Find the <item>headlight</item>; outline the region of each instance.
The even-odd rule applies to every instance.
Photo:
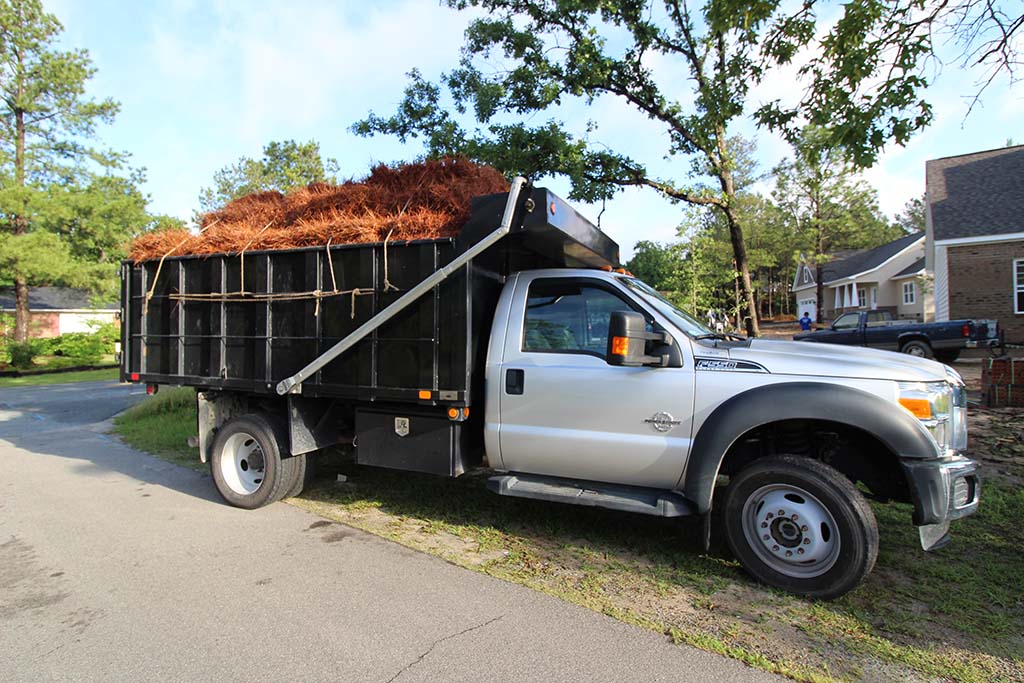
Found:
[[[951,382],[940,381],[923,383],[899,382],[900,395],[899,400],[900,404],[921,421],[943,451],[954,450],[965,450],[967,443],[966,420],[966,396],[963,384],[954,380],[960,378],[950,375]]]

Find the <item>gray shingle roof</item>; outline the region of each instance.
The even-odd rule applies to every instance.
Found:
[[[117,310],[120,305],[114,301],[95,307],[87,290],[58,287],[29,287],[29,308],[34,311],[55,310],[70,310],[98,308],[102,310]],[[0,309],[14,310],[15,306],[15,296],[14,289],[10,287],[0,288]]]
[[[899,239],[872,249],[853,253],[844,258],[831,261],[823,266],[823,282],[827,283],[837,280],[844,279],[875,268],[924,237],[923,233],[912,233]]]
[[[928,200],[931,208],[933,231],[936,240],[997,235],[1024,231],[1024,145],[926,161],[926,180]]]
[[[890,278],[893,279],[897,279],[917,274],[925,268],[925,258],[922,257],[900,272]]]

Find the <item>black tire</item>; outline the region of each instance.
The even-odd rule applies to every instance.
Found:
[[[294,462],[294,465],[290,482],[287,483],[282,499],[292,498],[300,495],[309,483],[313,469],[311,459],[313,454],[301,454],[288,459]]]
[[[725,492],[724,526],[729,547],[747,572],[760,582],[797,594],[818,599],[832,599],[842,596],[860,584],[873,568],[877,557],[879,538],[876,520],[867,502],[850,480],[833,468],[816,460],[790,455],[784,455],[756,460],[732,478]],[[796,523],[810,520],[810,525]]]
[[[934,356],[937,361],[947,364],[951,364],[959,358],[961,350],[957,349],[956,350],[940,351],[935,351]]]
[[[900,349],[901,352],[919,357],[930,359],[933,357],[933,351],[930,345],[926,341],[918,340],[910,340],[903,344]]]
[[[212,445],[210,462],[211,472],[216,488],[225,501],[237,507],[248,509],[255,509],[279,500],[287,491],[286,485],[293,485],[297,467],[296,458],[281,457],[287,453],[288,443],[287,433],[277,421],[265,415],[253,413],[231,419],[219,429]]]

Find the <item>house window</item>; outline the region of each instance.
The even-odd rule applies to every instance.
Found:
[[[912,281],[908,282],[902,284],[903,302],[904,305],[910,305],[916,303],[916,284]]]
[[[803,270],[803,283],[807,285],[810,281],[810,276],[809,269],[805,267]]]
[[[1015,303],[1015,314],[1024,314],[1024,259],[1015,259],[1014,264]]]
[[[857,289],[858,299],[858,308],[865,308],[867,305],[867,291],[864,289]]]

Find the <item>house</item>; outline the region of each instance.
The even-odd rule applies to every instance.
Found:
[[[119,319],[119,303],[110,303],[94,306],[89,293],[85,290],[57,287],[29,287],[29,335],[33,337],[52,337],[71,332],[91,332],[96,323],[107,323]],[[15,295],[13,287],[0,288],[0,315],[10,316],[12,326],[15,313]]]
[[[841,313],[857,310],[888,310],[897,318],[923,321],[931,312],[931,296],[922,283],[926,281],[925,254],[925,234],[912,233],[894,241],[872,249],[838,253],[822,266],[823,294],[823,321],[833,320]],[[799,263],[792,288],[795,297],[798,316],[806,312],[817,322],[817,290],[816,269],[813,264]]]
[[[926,224],[928,268],[934,275],[935,319],[940,321],[964,318],[998,319],[1008,341],[1024,342],[1024,145],[1003,148],[926,161]]]

